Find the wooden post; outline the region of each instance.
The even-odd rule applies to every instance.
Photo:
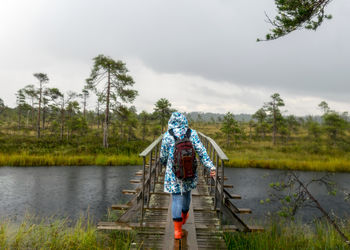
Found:
[[[153,187],[152,192],[156,191],[155,190],[156,180],[157,176],[157,172],[160,164],[159,162],[158,149],[158,144],[155,148],[155,167],[153,175]]]
[[[218,180],[219,160],[218,154],[216,151],[216,163],[215,161],[216,168],[215,183],[215,187],[214,202],[214,207],[216,210],[217,206],[217,196],[218,192],[217,187]]]
[[[148,181],[147,188],[148,192],[147,197],[147,207],[149,207],[150,194],[151,188],[151,180],[152,168],[152,164],[153,150],[151,150],[150,155],[149,162],[149,166]]]
[[[209,158],[210,158],[212,162],[213,160],[213,154],[212,156],[213,152],[213,148],[212,144],[210,144]],[[210,183],[210,190],[209,194],[213,193],[212,192],[212,183],[213,185],[212,181],[212,177],[210,175],[210,170],[209,172],[209,179],[208,179]]]
[[[207,184],[208,177],[207,179],[208,175],[208,172],[206,168],[202,168],[204,169],[204,176]],[[208,154],[208,140],[209,139],[205,138],[205,147]]]
[[[221,192],[220,197],[221,201],[219,202],[221,202],[221,206],[220,210],[221,214],[221,219],[222,217],[223,212],[224,200],[224,162],[225,161],[221,160],[221,180],[220,178],[221,186]]]
[[[141,198],[142,196],[141,201],[141,226],[142,228],[144,213],[144,196],[145,188],[144,184],[145,180],[145,168],[146,162],[146,158],[144,155],[143,160],[143,167],[142,184],[142,193]]]

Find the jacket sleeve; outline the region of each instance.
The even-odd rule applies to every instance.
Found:
[[[210,170],[216,170],[216,168],[213,164],[208,154],[206,149],[201,142],[197,133],[195,130],[192,130],[191,135],[191,140],[195,150],[198,155],[203,166],[204,166]]]
[[[160,161],[162,166],[166,166],[167,165],[167,161],[169,156],[169,146],[167,133],[169,132],[166,132],[163,136],[162,141],[160,153]]]

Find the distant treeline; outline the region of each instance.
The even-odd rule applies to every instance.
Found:
[[[101,153],[101,144],[104,149],[113,148],[107,152],[122,153],[135,153],[165,131],[168,119],[174,110],[168,99],[162,98],[155,102],[153,112],[137,111],[132,104],[139,93],[133,89],[134,81],[130,75],[124,63],[103,55],[99,55],[93,59],[93,68],[80,93],[50,87],[49,78],[45,73],[35,73],[36,84],[25,85],[16,92],[16,108],[9,108],[0,98],[0,139],[3,143],[1,151],[20,150],[34,151],[39,147],[47,153],[64,151],[67,147],[76,152]],[[281,109],[285,104],[280,95],[275,92],[253,115],[245,114],[234,115],[229,112],[222,114],[195,112],[185,113],[191,126],[211,135],[229,150],[240,144],[250,145],[252,142],[265,143],[269,142],[273,145],[284,145],[307,144],[306,150],[315,153],[331,149],[350,150],[349,121],[348,112],[340,113],[331,109],[326,102],[321,102],[319,106],[323,112],[323,116],[316,116],[298,117],[291,114],[287,116]],[[88,102],[91,94],[97,95],[94,104]],[[88,106],[95,106],[94,110],[87,110]]]
[[[199,112],[184,112],[184,113],[188,119],[193,121],[196,122],[219,122],[219,123],[223,121],[225,114],[223,113],[200,112]],[[241,113],[239,114],[234,114],[235,120],[239,121],[240,122],[248,122],[253,119],[253,114],[249,114]],[[322,121],[322,116],[316,115],[312,115],[314,116],[311,116],[314,121],[321,123]],[[310,116],[296,116],[297,119],[301,120],[305,120],[309,118]]]

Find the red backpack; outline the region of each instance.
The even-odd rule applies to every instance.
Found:
[[[196,159],[195,150],[190,139],[191,133],[191,129],[187,129],[186,133],[183,139],[177,138],[171,128],[168,133],[173,136],[175,140],[174,159],[174,163],[172,169],[176,177],[181,180],[186,180],[193,179],[195,176],[197,167],[197,163]]]

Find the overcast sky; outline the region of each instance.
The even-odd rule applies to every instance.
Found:
[[[276,41],[256,43],[256,39],[264,36],[270,27],[265,21],[265,11],[273,17],[275,13],[273,0],[134,0],[49,0],[0,0],[0,96],[8,106],[15,107],[15,92],[28,84],[38,84],[32,74],[38,72],[47,73],[50,79],[49,87],[57,87],[63,91],[81,91],[91,70],[92,59],[100,53],[125,62],[136,83],[135,88],[140,92],[134,104],[139,112],[143,110],[152,111],[156,101],[163,97],[169,99],[175,109],[182,111],[253,113],[269,100],[270,95],[276,92],[280,93],[286,104],[285,110],[295,115],[321,114],[317,106],[322,100],[326,100],[332,108],[341,112],[350,110],[350,0],[334,0],[326,10],[333,15],[333,19],[324,23],[317,31],[298,31]]]

